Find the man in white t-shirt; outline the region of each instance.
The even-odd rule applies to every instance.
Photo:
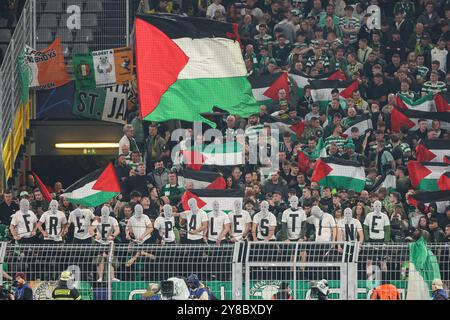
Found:
[[[19,204],[20,210],[13,214],[10,225],[10,231],[16,243],[23,244],[32,244],[36,242],[36,223],[39,221],[33,211],[29,210],[30,204],[27,199],[22,199]]]
[[[134,214],[128,221],[125,232],[126,232],[126,240],[133,241],[139,244],[145,243],[149,241],[151,237],[153,229],[153,225],[148,216],[143,214],[143,207],[139,204],[137,204],[134,209]]]
[[[313,206],[311,209],[311,216],[307,219],[307,223],[314,224],[315,228],[315,242],[330,242],[335,241],[336,237],[336,226],[334,218],[331,214],[324,212],[317,206]]]
[[[203,244],[206,240],[206,234],[208,231],[208,217],[206,213],[202,210],[198,208],[196,199],[192,198],[188,200],[188,205],[190,210],[186,211],[181,214],[182,224],[183,222],[187,223],[187,244]]]
[[[269,203],[266,201],[262,201],[260,205],[261,211],[255,214],[253,220],[253,224],[252,231],[253,241],[275,241],[276,239],[275,234],[275,230],[277,223],[275,215],[269,211]]]
[[[283,212],[281,221],[282,223],[282,234],[281,236],[283,241],[305,241],[306,225],[306,216],[305,211],[298,207],[299,201],[298,196],[293,196],[289,199],[290,207]]]
[[[220,210],[220,206],[218,201],[214,201],[212,205],[213,209],[208,215],[208,244],[215,244],[219,245],[223,241],[230,230],[230,222],[229,218],[227,214]]]
[[[100,221],[95,220],[92,224],[89,230],[90,235],[95,237],[95,241],[106,246],[100,250],[97,262],[97,275],[98,277],[97,282],[103,282],[104,268],[105,264],[108,258],[109,250],[109,244],[114,241],[116,237],[120,234],[120,230],[118,222],[115,218],[110,216],[110,208],[105,205],[101,208],[101,216]],[[111,269],[112,281],[121,281],[115,277],[115,269],[112,263],[110,267]]]
[[[43,213],[37,224],[37,228],[39,229],[43,236],[46,243],[52,243],[57,244],[62,243],[63,239],[64,232],[67,225],[67,219],[64,213],[58,210],[59,205],[56,200],[52,200],[49,205],[49,210]],[[45,231],[42,227],[43,224],[45,227]]]
[[[92,244],[92,236],[89,232],[92,223],[95,219],[95,216],[91,210],[86,208],[77,208],[69,214],[68,225],[73,224],[74,226],[74,233],[73,244]]]
[[[358,219],[353,218],[353,213],[351,208],[346,208],[344,211],[344,218],[337,223],[337,241],[357,241],[361,243],[364,241],[364,235],[361,223]]]
[[[376,242],[374,243],[389,242],[390,240],[390,221],[387,215],[382,212],[382,206],[381,202],[377,200],[373,205],[373,210],[375,211],[369,213],[366,217],[364,221],[364,239],[368,242]]]
[[[249,233],[250,233],[252,220],[250,214],[246,210],[242,210],[242,202],[239,200],[235,200],[233,204],[233,210],[230,214],[229,217],[231,224],[230,237],[230,241],[234,243],[238,241],[246,240]]]
[[[169,244],[175,244],[175,234],[174,232],[175,220],[173,216],[172,205],[166,204],[163,208],[163,216],[160,216],[155,220],[154,227],[158,231],[160,240],[162,245]]]

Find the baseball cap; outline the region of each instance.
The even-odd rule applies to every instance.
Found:
[[[348,143],[344,145],[344,148],[346,148],[350,149],[355,150],[355,145],[352,143]]]
[[[21,197],[26,196],[27,196],[30,194],[26,191],[22,191],[19,196]]]

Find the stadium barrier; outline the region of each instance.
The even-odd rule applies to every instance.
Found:
[[[73,285],[78,289],[85,300],[138,300],[145,294],[150,284],[159,282],[173,276],[182,277],[195,273],[217,298],[223,300],[267,300],[277,293],[282,282],[288,283],[293,300],[305,300],[310,293],[312,282],[327,278],[330,289],[329,298],[343,300],[370,299],[372,290],[379,285],[387,282],[396,286],[400,294],[401,299],[405,299],[408,287],[409,244],[378,245],[370,244],[359,245],[348,242],[325,243],[307,242],[257,242],[226,244],[220,246],[204,245],[167,245],[109,244],[77,245],[73,244],[55,245],[44,244],[38,245],[19,245],[6,243],[0,244],[0,270],[4,270],[5,274],[0,273],[0,283],[8,287],[11,283],[7,276],[13,276],[17,272],[24,272],[34,292],[35,299],[49,299],[62,271],[69,270],[73,273]],[[433,252],[439,265],[441,277],[447,289],[449,284],[450,248],[449,244],[431,244],[427,247]]]

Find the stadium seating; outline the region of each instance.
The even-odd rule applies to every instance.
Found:
[[[64,29],[58,29],[56,35],[56,37],[60,37],[62,42],[65,43],[71,43],[73,40],[73,35],[71,31],[66,28]]]
[[[79,42],[92,42],[94,41],[94,37],[93,32],[91,29],[82,29],[77,31],[76,40],[74,41]]]
[[[7,24],[7,20],[2,18],[0,18],[0,28],[6,28]]]
[[[85,53],[89,51],[89,48],[87,44],[83,43],[79,44],[76,44],[73,46],[72,53]]]
[[[98,1],[90,1],[86,3],[85,12],[101,12],[103,11],[103,7],[102,2]]]
[[[50,13],[54,12],[58,13],[63,12],[63,5],[62,1],[58,1],[50,0],[45,5],[45,7],[44,12],[48,12]]]
[[[81,21],[82,27],[97,27],[98,25],[97,15],[95,14],[83,14],[82,17]]]
[[[52,33],[50,29],[38,29],[36,32],[36,41],[39,42],[44,42],[49,43],[47,42],[52,42],[53,38]]]
[[[38,25],[38,29],[51,28],[56,28],[58,24],[57,23],[57,18],[56,14],[50,13],[46,13],[41,15],[40,21]]]
[[[9,43],[9,42],[11,38],[11,31],[8,29],[0,29],[0,42],[3,43]]]

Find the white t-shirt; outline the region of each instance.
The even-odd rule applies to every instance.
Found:
[[[232,235],[235,239],[239,241],[242,240],[243,234],[244,231],[247,224],[252,222],[252,220],[250,214],[245,210],[241,210],[241,214],[237,214],[233,213],[229,214],[229,217],[231,225],[231,231]]]
[[[223,5],[219,4],[212,3],[212,4],[207,7],[206,16],[211,19],[214,18],[215,12],[218,11],[222,13],[224,16],[226,13],[226,11]]]
[[[187,220],[187,233],[188,231],[187,238],[189,240],[199,240],[203,239],[203,233],[193,234],[188,233],[201,227],[202,223],[207,222],[208,222],[208,217],[206,213],[202,210],[200,208],[197,213],[198,214],[193,214],[191,210],[186,211],[181,214],[182,218]]]
[[[35,214],[30,210],[25,214],[21,212],[23,211],[18,211],[14,214],[12,215],[11,224],[11,225],[15,227],[16,232],[19,237],[24,238],[28,238],[32,237],[32,232],[34,227],[38,220]]]
[[[67,224],[67,219],[64,213],[58,210],[56,213],[52,213],[50,210],[43,213],[39,221],[45,225],[45,229],[48,234],[48,238],[44,238],[44,240],[62,241],[62,237],[61,237],[60,233],[64,225]]]
[[[136,240],[140,238],[145,232],[148,226],[152,224],[149,217],[147,215],[143,214],[142,213],[142,217],[138,220],[134,214],[130,219],[129,219],[127,224],[127,228],[130,228],[135,237]],[[151,237],[151,233],[147,235],[142,239],[143,242],[147,240]]]
[[[340,231],[341,237],[338,241],[357,241],[358,239],[358,232],[362,230],[362,226],[359,220],[354,218],[352,218],[351,222],[347,224],[344,222],[344,218],[338,221],[337,226],[338,230]]]
[[[287,231],[288,239],[291,240],[297,240],[300,238],[302,223],[306,221],[306,215],[304,211],[300,208],[299,208],[295,211],[293,211],[290,207],[283,212],[281,222],[283,223],[287,223]]]
[[[155,220],[154,224],[154,228],[159,231],[159,234],[165,242],[175,242],[175,234],[173,230],[175,225],[175,221],[174,217],[170,217],[170,218],[171,219],[167,220],[165,218],[160,216]]]
[[[230,224],[230,220],[227,214],[220,210],[216,216],[211,210],[208,215],[208,240],[211,241],[215,241],[219,240],[219,237],[221,233],[222,233],[224,229],[224,225],[229,224]]]
[[[272,227],[276,227],[277,223],[275,215],[273,213],[269,212],[267,216],[263,217],[261,212],[259,212],[254,216],[253,221],[254,224],[258,224],[257,231],[257,238],[260,240],[265,240],[266,236],[267,238],[269,234],[269,228]],[[274,240],[276,239],[275,235],[274,233],[270,240]]]
[[[311,215],[308,219],[307,217],[307,222],[314,224],[315,228],[315,241],[318,242],[331,242],[332,240],[333,230],[336,226],[336,224],[334,218],[331,214],[327,213],[324,213],[321,219],[319,219]]]
[[[79,217],[75,216],[75,211],[72,211],[69,215],[68,223],[74,225],[74,238],[76,238],[80,240],[84,240],[92,237],[89,233],[89,229],[93,220],[95,219],[95,216],[91,210],[87,209],[79,209],[82,213],[83,214]]]
[[[369,230],[369,239],[376,240],[384,240],[385,233],[384,232],[384,227],[386,226],[390,226],[390,221],[387,215],[383,213],[379,215],[375,215],[375,213],[374,212],[370,212],[366,217],[364,221],[364,225],[368,226]]]
[[[114,227],[118,227],[118,223],[116,219],[115,218],[110,216],[109,218],[108,216],[108,221],[104,224],[101,220],[100,222],[96,220],[92,223],[92,227],[96,229],[98,234],[100,234],[101,238],[100,240],[95,239],[96,241],[100,243],[105,244],[108,240],[107,238],[114,233]]]

